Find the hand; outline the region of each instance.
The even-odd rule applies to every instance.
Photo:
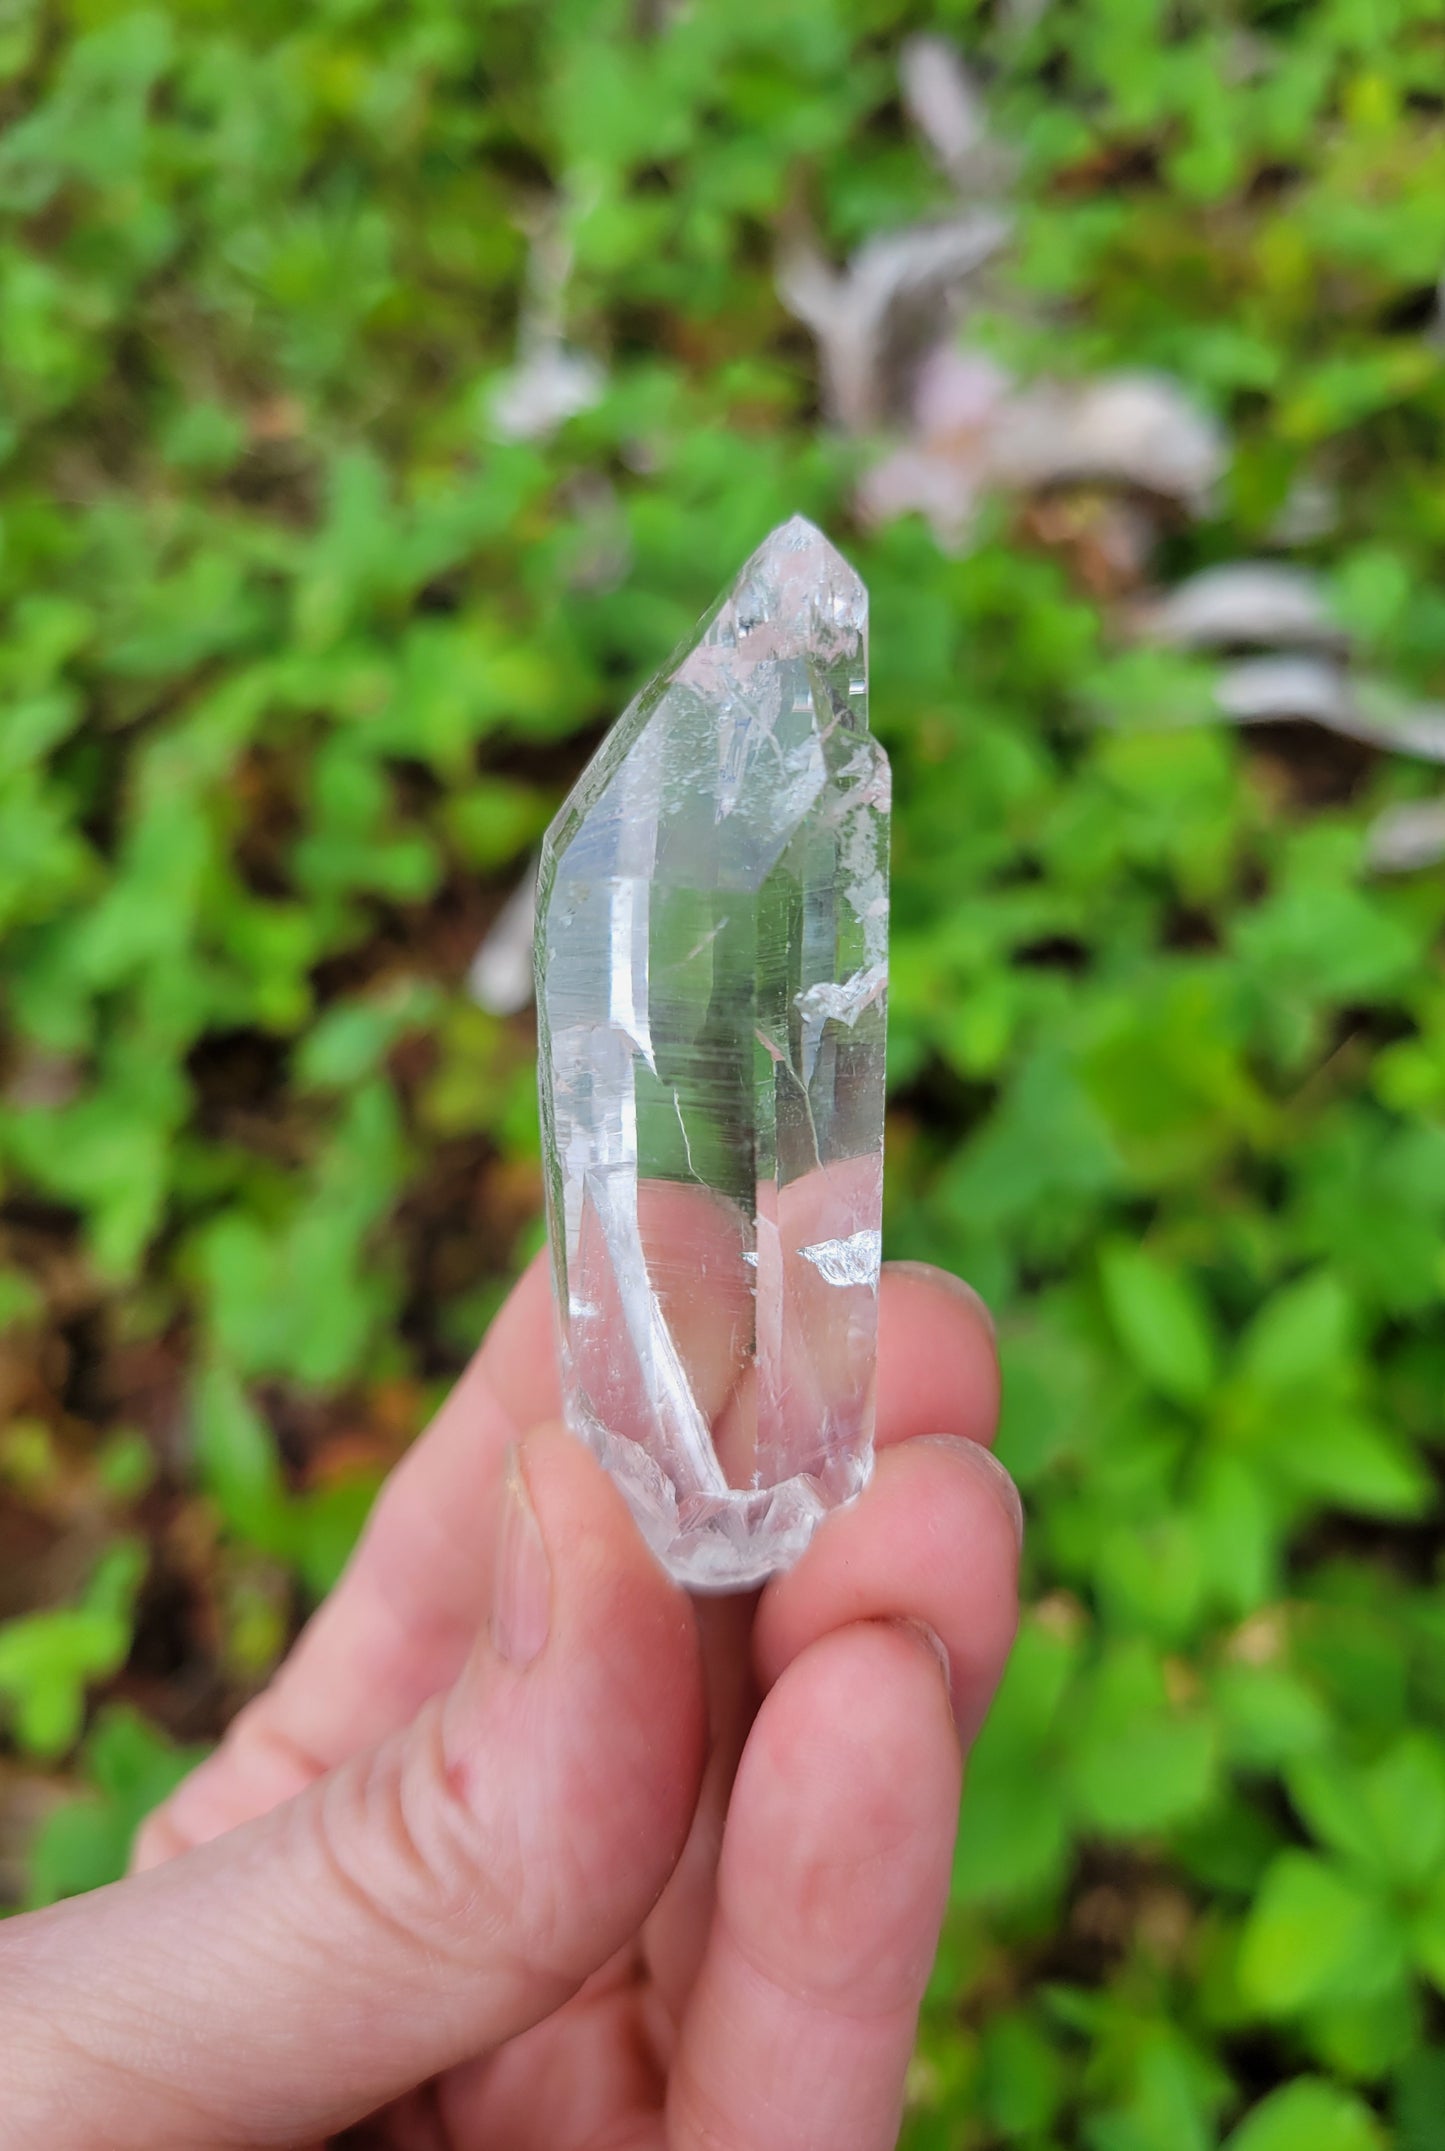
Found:
[[[799,1566],[751,1597],[691,1603],[652,1562],[615,1490],[584,1449],[559,1430],[546,1278],[534,1264],[436,1421],[392,1477],[348,1572],[271,1686],[143,1831],[134,1876],[0,1929],[0,2146],[119,2151],[314,2143],[360,2123],[350,2143],[436,2151],[882,2151],[895,2141],[904,2078],[947,1889],[961,1762],[997,1683],[1015,1625],[1018,1497],[987,1451],[998,1395],[991,1331],[976,1301],[943,1273],[892,1264],[882,1281],[877,1473],[859,1502],[825,1522]]]

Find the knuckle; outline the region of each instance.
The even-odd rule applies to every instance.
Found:
[[[429,1706],[406,1734],[331,1775],[314,1806],[314,1825],[326,1888],[348,1905],[365,1927],[383,1930],[409,1950],[469,1971],[556,1991],[559,2001],[581,1976],[564,1958],[545,1900],[527,1887],[529,1869],[509,1802],[475,1798],[474,1785],[446,1756],[441,1709]]]
[[[167,1801],[144,1820],[135,1835],[131,1848],[130,1865],[133,1871],[141,1872],[162,1864],[186,1849],[188,1841],[176,1826],[171,1813],[171,1803]]]

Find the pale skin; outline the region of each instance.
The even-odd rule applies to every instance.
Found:
[[[7,2151],[188,2151],[341,2143],[422,2151],[884,2151],[895,2142],[916,2021],[945,1903],[963,1763],[1003,1668],[1016,1620],[1018,1497],[988,1451],[999,1394],[991,1328],[977,1300],[942,1272],[889,1264],[881,1288],[877,1472],[855,1506],[826,1521],[796,1569],[748,1597],[693,1603],[664,1578],[597,1464],[559,1427],[545,1276],[529,1270],[445,1407],[390,1480],[352,1565],[275,1680],[144,1831],[127,1881],[0,1927],[0,2145]]]

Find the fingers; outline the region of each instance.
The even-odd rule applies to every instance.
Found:
[[[551,2011],[633,1934],[659,1892],[685,1838],[702,1763],[704,1706],[692,1611],[645,1551],[618,1495],[582,1448],[559,1431],[533,1437],[512,1480],[497,1550],[491,1619],[454,1687],[428,1704],[412,1725],[261,1819],[128,1882],[18,1924],[4,1939],[18,1957],[0,2009],[0,2050],[45,2055],[45,2039],[25,2026],[69,2026],[41,2112],[77,2117],[65,2144],[286,2143],[326,2135],[439,2070],[510,2037]],[[70,2003],[81,1990],[92,2000],[78,2023]]]
[[[948,1660],[953,1705],[962,1736],[971,1740],[987,1710],[1015,1632],[1022,1513],[1012,1481],[990,1452],[973,1442],[952,1437],[921,1438],[881,1451],[872,1483],[854,1506],[826,1520],[795,1570],[772,1581],[760,1600],[754,1630],[754,1660],[762,1686],[770,1686],[802,1652],[824,1635],[853,1621],[886,1619],[914,1622],[937,1637]]]
[[[999,1384],[990,1322],[975,1294],[953,1277],[924,1265],[894,1264],[881,1273],[877,1412],[879,1453],[874,1485],[857,1505],[827,1524],[803,1563],[801,1592],[777,1579],[761,1599],[764,1650],[752,1654],[764,1683],[770,1684],[804,1646],[845,1621],[880,1616],[938,1620],[958,1642],[960,1697],[978,1692],[980,1713],[989,1675],[965,1673],[967,1627],[975,1601],[989,1618],[979,1622],[977,1661],[981,1669],[1003,1650],[996,1636],[1012,1622],[1015,1547],[1005,1542],[997,1563],[977,1564],[989,1533],[977,1533],[971,1501],[953,1499],[958,1473],[945,1467],[946,1489],[921,1580],[912,1543],[915,1499],[927,1512],[939,1470],[892,1472],[889,1459],[918,1434],[950,1429],[981,1442],[992,1437]],[[754,1616],[749,1601],[721,1599],[698,1608],[714,1712],[714,1747],[688,1846],[647,1934],[647,1962],[665,2019],[655,2030],[661,2048],[691,1988],[709,1926],[716,1859],[735,1765],[756,1699],[748,1677],[747,1625]],[[961,1594],[956,1586],[969,1562],[976,1568]],[[878,1503],[879,1482],[889,1485],[887,1503]],[[854,1518],[871,1520],[861,1538]]]
[[[145,1867],[265,1812],[353,1753],[386,1737],[457,1676],[488,1599],[491,1555],[476,1520],[491,1513],[506,1445],[559,1408],[548,1277],[541,1259],[531,1265],[499,1314],[482,1347],[433,1423],[388,1482],[350,1567],[272,1684],[236,1721],[218,1753],[189,1778],[140,1834],[136,1864]],[[877,1422],[880,1447],[939,1430],[990,1440],[997,1409],[998,1379],[990,1325],[975,1296],[946,1273],[916,1263],[886,1264],[881,1278]]]
[[[826,1520],[797,1568],[768,1585],[754,1615],[753,1658],[761,1687],[769,1690],[732,1793],[710,1937],[682,2031],[669,2118],[669,2150],[892,2147],[920,2000],[944,1903],[958,1795],[958,1742],[939,1706],[944,1684],[934,1646],[946,1660],[955,1725],[970,1740],[986,1712],[1016,1628],[1021,1513],[1013,1484],[989,1454],[1000,1396],[992,1326],[978,1298],[944,1272],[901,1263],[882,1272],[875,1478],[858,1503]],[[768,1769],[773,1727],[812,1763],[789,1778]],[[909,1677],[880,1678],[879,1652],[913,1654]],[[812,1684],[819,1666],[853,1668],[820,1703]],[[832,1847],[836,1869],[818,1881],[817,1846]],[[905,1621],[906,1631],[857,1625]]]
[[[947,1432],[988,1444],[993,1439],[999,1410],[999,1371],[992,1323],[983,1302],[964,1281],[929,1264],[902,1261],[885,1264],[880,1277],[879,1338],[878,1445],[883,1447],[924,1434]]]
[[[722,1849],[715,1920],[680,2041],[668,2102],[668,2151],[889,2151],[896,2139],[904,2079],[946,1895],[959,1792],[959,1749],[937,1660],[921,1637],[899,1628],[858,1625],[826,1638],[798,1655],[764,1702],[739,1768]]]

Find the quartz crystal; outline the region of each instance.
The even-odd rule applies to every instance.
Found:
[[[544,1155],[563,1386],[569,1420],[619,1482],[646,1536],[674,1576],[694,1589],[739,1589],[794,1561],[823,1515],[858,1492],[871,1467],[882,1171],[887,933],[888,761],[867,730],[867,594],[859,578],[815,527],[796,517],[766,539],[682,650],[620,717],[560,812],[545,843],[538,891],[537,972]]]

